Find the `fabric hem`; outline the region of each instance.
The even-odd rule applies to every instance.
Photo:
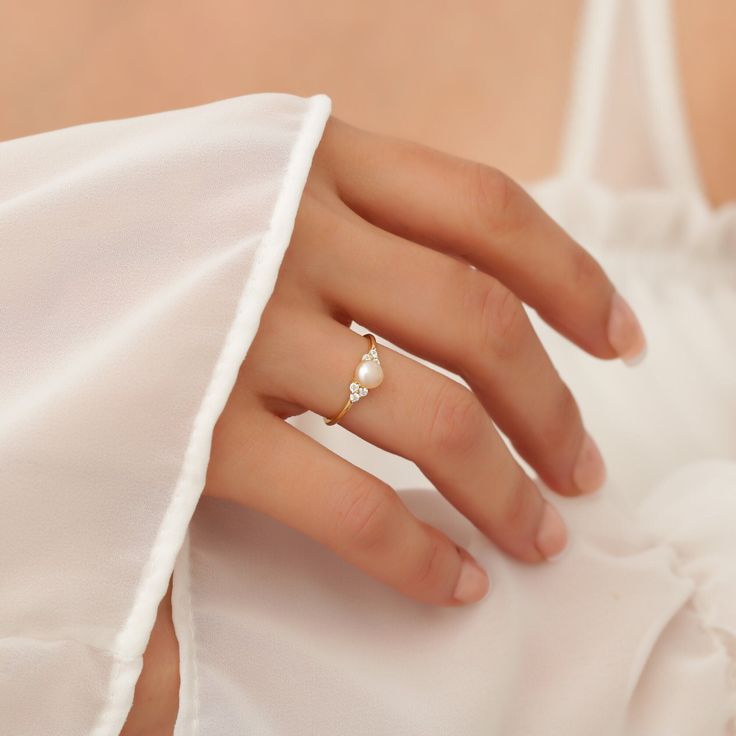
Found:
[[[174,736],[193,736],[199,731],[199,702],[197,661],[194,622],[191,601],[191,587],[190,566],[191,544],[188,532],[185,541],[174,568],[172,599],[172,614],[175,632],[178,641],[180,682],[179,693],[179,706],[174,729]]]
[[[178,481],[159,528],[157,537],[142,573],[136,596],[129,614],[116,639],[113,654],[116,659],[109,682],[107,702],[91,732],[93,736],[118,736],[132,704],[135,685],[142,669],[142,656],[155,620],[158,604],[165,593],[178,555],[183,545],[189,524],[204,487],[213,428],[225,405],[259,324],[262,311],[271,295],[281,262],[290,241],[296,215],[315,151],[321,139],[331,111],[331,98],[324,93],[308,97],[310,105],[292,148],[281,188],[275,203],[268,228],[255,255],[252,268],[243,285],[234,317],[193,425]]]

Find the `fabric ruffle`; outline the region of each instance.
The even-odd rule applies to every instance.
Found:
[[[707,266],[717,264],[732,278],[736,277],[736,202],[714,207],[684,191],[654,188],[632,188],[616,191],[595,180],[556,177],[531,183],[528,188],[537,201],[566,229],[589,248],[633,254],[638,258],[646,259],[656,254],[657,259],[688,256],[691,264]]]
[[[667,545],[671,551],[671,566],[676,575],[693,581],[693,592],[687,604],[688,615],[693,614],[711,640],[716,651],[728,662],[726,678],[730,691],[730,717],[726,734],[736,734],[736,463],[713,460],[690,465],[675,473],[648,495],[639,508],[642,523],[660,543]],[[691,695],[690,700],[699,705]]]

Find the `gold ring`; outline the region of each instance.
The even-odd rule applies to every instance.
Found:
[[[354,372],[353,379],[349,386],[349,396],[345,404],[339,412],[331,419],[324,417],[326,425],[333,425],[343,418],[354,404],[367,395],[369,390],[377,387],[383,382],[383,373],[377,351],[376,341],[372,334],[367,333],[362,336],[368,338],[370,342],[370,349],[362,358]]]

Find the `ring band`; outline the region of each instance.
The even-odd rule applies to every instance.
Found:
[[[369,389],[377,388],[383,381],[383,373],[377,351],[377,346],[374,335],[367,333],[362,336],[369,339],[370,345],[369,351],[363,355],[361,360],[354,372],[353,379],[349,386],[349,396],[344,406],[332,419],[324,417],[326,425],[333,425],[340,421],[355,403],[368,394]]]

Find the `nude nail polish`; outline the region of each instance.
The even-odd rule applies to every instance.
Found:
[[[568,540],[568,535],[566,526],[561,516],[555,507],[546,501],[545,503],[542,519],[537,533],[536,542],[536,546],[539,552],[549,561],[554,561],[560,558],[566,549]]]
[[[601,454],[596,444],[590,435],[586,433],[580,448],[573,471],[573,480],[579,491],[583,493],[591,493],[599,489],[606,479],[606,468]]]
[[[489,580],[486,574],[475,562],[472,558],[464,557],[459,576],[453,595],[455,599],[463,603],[469,603],[481,600],[486,594],[490,588]]]
[[[646,340],[641,327],[633,311],[626,301],[619,293],[615,291],[611,304],[611,308],[608,325],[608,338],[611,345],[626,364],[632,366],[642,361],[646,351]]]

